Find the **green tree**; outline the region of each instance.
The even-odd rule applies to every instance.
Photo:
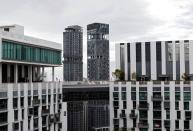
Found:
[[[121,69],[116,69],[114,73],[113,71],[113,76],[117,77],[116,78],[116,80],[124,81],[125,79],[125,75],[124,71],[120,70]]]
[[[185,73],[183,73],[182,78],[184,81],[188,81],[189,80],[189,76]]]

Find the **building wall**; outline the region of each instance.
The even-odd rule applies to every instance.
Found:
[[[192,113],[193,106],[192,102],[193,96],[193,89],[192,91],[193,84],[192,80],[191,82],[176,81],[165,82],[157,81],[139,82],[131,81],[129,82],[111,82],[110,85],[110,131],[116,131],[115,127],[119,128],[123,128],[123,130],[148,131],[164,131],[173,130],[171,131],[178,130],[193,130],[192,121],[193,114]],[[147,121],[147,127],[138,124],[143,121]],[[146,102],[148,108],[139,108],[145,105]],[[170,122],[169,127],[165,126],[166,122]],[[185,122],[189,123],[189,127],[185,127]],[[185,115],[186,112],[191,113],[186,116]],[[144,112],[147,112],[147,116],[144,115]],[[147,94],[144,98],[143,94]],[[185,105],[189,102],[189,106]],[[132,118],[130,115],[136,116]],[[135,97],[131,94],[136,94]],[[133,110],[135,113],[131,113]],[[115,124],[116,121],[119,124]],[[180,94],[179,99],[177,98]],[[124,106],[125,102],[127,104]],[[125,120],[125,125],[123,124]],[[175,122],[178,121],[178,124]],[[124,97],[123,95],[127,95]],[[136,121],[136,125],[134,124]],[[177,124],[179,127],[178,129]]]
[[[193,51],[192,40],[179,40],[181,41],[175,40],[177,41],[161,41],[143,42],[125,43],[121,43],[116,45],[116,62],[116,68],[124,71],[126,80],[132,80],[132,73],[136,74],[136,79],[141,80],[141,77],[145,77],[149,80],[161,80],[165,79],[170,80],[182,80],[182,76],[185,72],[188,76],[192,74],[192,70],[191,66],[193,57]],[[120,53],[123,52],[123,54]]]
[[[7,121],[1,121],[0,123],[0,127],[3,131],[7,131],[2,129],[6,126],[9,131],[14,130],[14,125],[15,123],[19,123],[19,124],[17,129],[21,131],[22,130],[40,130],[38,131],[51,130],[49,131],[57,130],[66,131],[67,125],[65,119],[66,121],[66,114],[64,114],[66,111],[66,104],[62,102],[62,83],[51,82],[49,83],[32,83],[10,84],[0,84],[0,101],[1,110],[0,114],[7,112]],[[47,115],[46,120],[47,118],[46,123],[44,126],[42,123],[42,118]],[[37,127],[34,126],[34,122],[35,118],[38,122]],[[3,104],[7,104],[7,108],[6,106],[3,108]],[[55,119],[51,122],[51,116]],[[7,102],[3,103],[2,102],[3,100],[7,100]],[[17,117],[16,113],[17,115],[18,113],[18,119]],[[32,113],[29,112],[32,111]],[[1,119],[3,119],[2,116]]]

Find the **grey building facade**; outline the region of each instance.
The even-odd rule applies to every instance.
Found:
[[[70,83],[64,83],[63,86],[63,102],[66,102],[67,108],[67,123],[68,127],[67,131],[109,131],[109,87],[108,83],[104,84],[92,84],[84,83],[82,82],[81,84],[69,82]]]
[[[83,38],[83,34],[82,27],[75,25],[71,26],[67,26],[69,27],[65,28],[65,32],[63,32],[63,55],[64,59],[63,64],[63,72],[64,70],[63,77],[64,81],[82,81],[83,79],[83,54],[82,50]]]
[[[95,23],[87,25],[87,76],[89,80],[98,80],[96,81],[105,80],[109,80],[109,25],[107,24],[98,23]]]

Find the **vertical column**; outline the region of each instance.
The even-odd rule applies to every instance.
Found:
[[[151,78],[152,80],[156,80],[157,79],[157,75],[156,64],[157,64],[156,59],[156,42],[153,42],[150,44],[151,48]]]
[[[132,78],[132,74],[134,74],[135,73],[136,75],[136,43],[131,43],[130,46],[130,54],[132,54],[131,60],[130,65],[131,63],[131,79],[135,79],[137,78]]]
[[[17,83],[18,81],[18,64],[14,64],[14,83]]]
[[[9,84],[11,75],[10,70],[10,64],[7,64],[7,81]]]
[[[36,77],[35,68],[33,65],[32,69],[33,67],[32,72],[33,76],[32,80],[35,81],[36,81]]]
[[[184,41],[180,41],[180,79],[183,79],[181,77],[185,72],[185,59],[184,46]]]
[[[29,65],[28,68],[28,79],[31,84],[32,81],[32,65]]]
[[[0,83],[2,83],[2,63],[0,63]]]
[[[24,69],[24,65],[22,65],[21,68],[21,73],[23,79],[25,76]]]
[[[142,46],[141,50],[142,54],[142,75],[146,75],[146,60],[145,47],[145,42],[144,42],[140,45]]]
[[[115,53],[116,65],[116,69],[120,69],[120,44],[116,44],[115,47]]]
[[[37,78],[39,82],[41,76],[40,73],[40,67],[38,65],[37,70]]]
[[[52,69],[52,81],[54,81],[54,76],[55,78],[54,74],[55,76],[55,71],[53,66]]]
[[[173,46],[173,80],[176,80],[176,44],[174,40],[172,44]]]
[[[44,76],[45,70],[44,72],[44,67],[42,67],[42,81],[44,81]]]
[[[12,84],[8,84],[7,87],[7,93],[8,99],[9,100],[6,102],[10,104],[7,104],[7,108],[9,112],[8,113],[7,118],[8,116],[8,123],[13,123],[14,121],[14,117],[13,102],[13,85]],[[12,131],[13,129],[12,124],[8,124],[8,131]]]
[[[124,65],[125,69],[124,70],[126,71],[124,72],[125,74],[125,80],[128,80],[128,75],[131,75],[129,74],[128,73],[128,54],[127,43],[125,43],[124,46],[124,57],[125,55],[124,59],[124,63],[125,67]]]
[[[165,41],[162,41],[161,44],[161,53],[162,57],[161,55],[162,61],[162,75],[165,75],[166,73],[166,46]]]
[[[193,68],[191,68],[191,65],[193,65],[193,41],[191,41],[193,40],[189,41],[189,73],[192,74],[193,74]]]

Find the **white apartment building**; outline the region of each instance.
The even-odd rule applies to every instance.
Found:
[[[125,72],[125,79],[128,80],[178,80],[182,80],[181,76],[185,73],[189,76],[193,75],[193,68],[190,67],[193,63],[193,41],[191,40],[177,40],[175,41],[162,41],[144,42],[122,43],[116,45],[116,68],[121,70]],[[131,77],[133,76],[137,76],[135,78]]]
[[[61,66],[61,44],[56,43],[27,36],[24,35],[24,27],[17,25],[13,25],[9,26],[1,26],[0,29],[0,131],[55,131],[67,131],[66,118],[66,104],[62,102],[62,83],[56,82],[54,80],[54,68],[60,66]],[[47,66],[52,68],[52,82],[44,82],[44,70]]]
[[[120,131],[118,130],[127,131],[189,131],[193,130],[192,112],[193,108],[192,97],[193,90],[192,92],[193,83],[192,78],[193,70],[191,67],[193,60],[193,41],[187,40],[167,41],[143,42],[125,43],[121,43],[116,45],[116,68],[124,71],[125,75],[125,81],[120,82],[116,81],[110,83],[110,131]]]

